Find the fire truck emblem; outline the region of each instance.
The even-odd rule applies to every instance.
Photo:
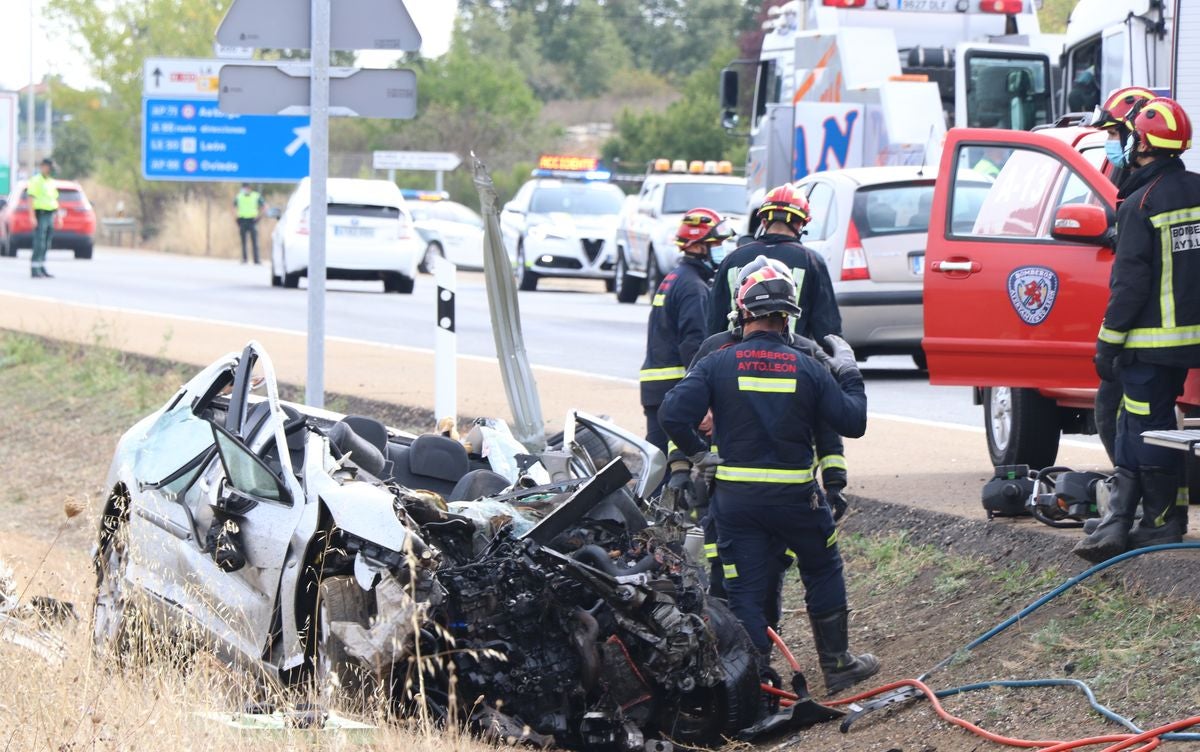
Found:
[[[1042,323],[1050,313],[1058,293],[1058,278],[1056,273],[1048,268],[1036,266],[1020,267],[1009,274],[1008,289],[1010,301],[1019,317],[1027,324],[1034,325]]]

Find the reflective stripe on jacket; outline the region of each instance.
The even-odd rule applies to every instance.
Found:
[[[692,359],[705,337],[706,329],[709,282],[712,278],[712,271],[707,265],[697,259],[685,257],[676,268],[664,278],[654,296],[648,324],[646,354],[639,376],[642,405],[652,407],[660,404],[664,396],[685,374],[685,367]]]
[[[1116,253],[1110,276],[1110,298],[1098,339],[1111,344],[1119,344],[1145,362],[1184,367],[1200,367],[1200,236],[1200,175],[1186,171],[1179,158],[1160,159],[1133,172],[1122,187],[1123,199],[1118,210]]]
[[[734,327],[729,317],[736,304],[736,282],[739,271],[760,255],[779,261],[791,270],[798,289],[798,303],[803,313],[793,321],[792,330],[804,336],[820,342],[827,334],[841,334],[842,323],[828,270],[822,256],[789,236],[779,235],[765,235],[732,251],[720,264],[710,296],[708,334],[714,334]]]
[[[724,460],[715,477],[725,493],[750,502],[776,503],[795,500],[798,489],[814,481],[813,427],[822,422],[841,435],[859,437],[865,432],[867,403],[861,375],[852,370],[837,380],[817,361],[786,343],[780,334],[756,331],[739,343],[716,351],[699,360],[680,383],[666,395],[659,409],[659,419],[668,436],[688,456],[707,450],[708,444],[695,429],[710,407],[713,412],[714,439]]]

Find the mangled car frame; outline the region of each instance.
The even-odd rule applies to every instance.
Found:
[[[481,421],[463,441],[439,434],[411,436],[367,417],[338,415],[281,402],[270,358],[255,342],[206,368],[121,438],[112,464],[95,560],[98,582],[92,629],[97,649],[118,654],[134,650],[133,617],[160,638],[212,652],[271,686],[336,686],[342,696],[370,693],[395,713],[423,712],[469,720],[477,730],[536,743],[589,748],[644,749],[660,738],[709,745],[753,725],[764,712],[756,657],[743,629],[721,602],[705,597],[702,570],[684,552],[682,528],[659,524],[644,497],[663,477],[663,457],[638,438],[600,419],[572,413],[564,433],[539,454],[527,454],[501,423]]]

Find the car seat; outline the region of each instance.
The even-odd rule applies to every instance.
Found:
[[[466,449],[455,439],[438,434],[426,434],[417,437],[408,447],[394,442],[387,445],[387,456],[394,466],[391,479],[404,486],[415,489],[432,491],[448,498],[457,485],[468,473],[470,465]]]

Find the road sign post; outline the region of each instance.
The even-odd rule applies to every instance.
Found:
[[[234,0],[215,33],[217,45],[280,49],[311,49],[311,64],[283,62],[272,65],[223,65],[219,77],[219,107],[226,112],[259,114],[307,112],[310,116],[310,244],[308,272],[308,349],[306,403],[314,407],[324,406],[324,363],[328,149],[329,116],[412,118],[416,113],[415,72],[404,70],[364,70],[330,67],[331,51],[375,49],[417,51],[422,39],[402,0],[340,0],[336,16],[331,13],[331,0]]]

